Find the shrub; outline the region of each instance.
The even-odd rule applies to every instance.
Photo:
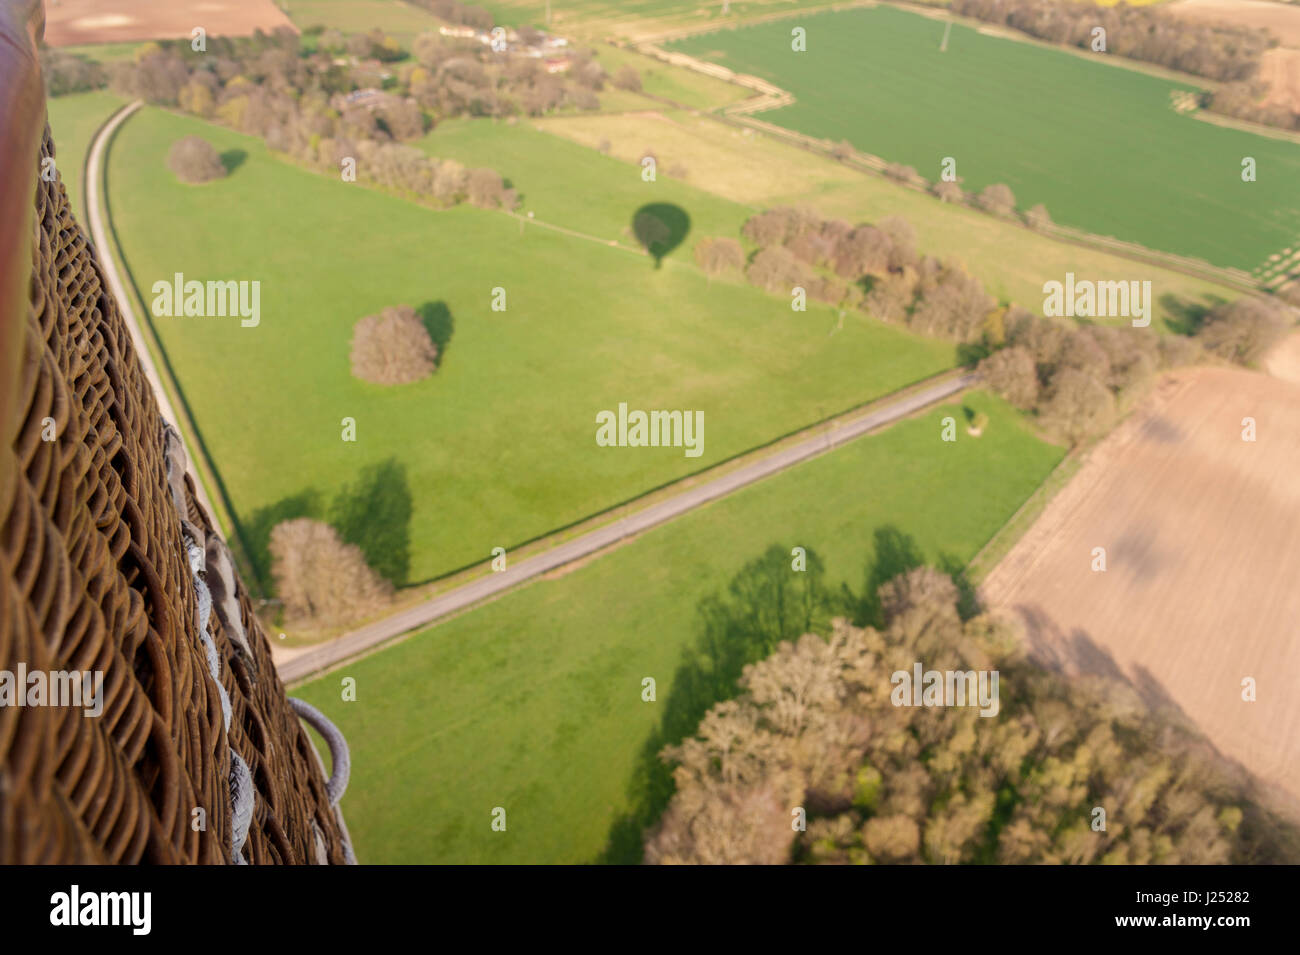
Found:
[[[272,529],[270,540],[273,579],[289,625],[316,627],[342,626],[373,613],[384,606],[392,592],[392,587],[367,565],[360,549],[341,540],[332,526],[307,518],[280,522]]]
[[[1254,364],[1281,338],[1291,321],[1285,309],[1276,303],[1252,298],[1244,298],[1211,309],[1197,333],[1197,338],[1206,349],[1222,358],[1242,364]]]
[[[195,135],[190,135],[176,141],[172,146],[168,155],[168,165],[172,172],[183,182],[191,184],[203,183],[225,177],[227,170],[215,148],[205,140]]]
[[[934,195],[944,202],[952,202],[959,203],[965,200],[965,194],[961,187],[956,182],[946,181],[939,181],[933,185],[933,191]]]
[[[710,275],[715,275],[731,269],[740,269],[744,264],[744,255],[740,245],[736,240],[724,237],[706,237],[697,244],[694,250],[694,257],[700,268]]]
[[[981,362],[978,369],[990,389],[1020,409],[1027,410],[1033,407],[1038,400],[1039,384],[1033,354],[1024,346],[1014,346],[996,351]]]
[[[1016,199],[1011,189],[1004,184],[997,183],[990,185],[980,192],[977,200],[979,207],[995,215],[1008,216],[1014,213],[1016,205]]]
[[[639,93],[642,89],[642,83],[640,75],[635,69],[629,66],[624,66],[615,75],[612,82],[616,88]]]
[[[353,376],[363,380],[386,385],[410,383],[428,377],[435,370],[438,351],[420,317],[408,306],[386,307],[380,314],[364,317],[355,325],[351,347],[351,364]]]

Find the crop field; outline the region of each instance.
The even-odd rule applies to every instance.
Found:
[[[970,392],[957,404],[941,406],[774,476],[550,579],[536,582],[293,691],[322,709],[349,738],[352,778],[343,805],[362,862],[576,863],[636,860],[644,817],[655,752],[698,718],[702,700],[690,698],[686,651],[701,637],[697,601],[724,588],[743,565],[774,544],[809,548],[825,559],[828,586],[861,592],[872,573],[920,560],[960,566],[977,551],[1061,459],[1063,449],[1037,440],[1015,410],[983,392]],[[977,439],[961,431],[955,444],[940,441],[941,418],[968,410],[988,413],[992,425]],[[507,832],[493,832],[488,823],[494,806],[507,809]],[[338,689],[342,677],[356,679],[357,701],[342,703]],[[641,702],[641,680],[655,677],[657,702]]]
[[[885,6],[812,15],[799,21],[807,31],[807,50],[791,51],[791,22],[783,21],[706,34],[674,42],[672,48],[775,83],[795,95],[795,104],[761,114],[762,119],[820,139],[850,141],[856,148],[915,168],[928,180],[938,179],[943,157],[955,158],[957,176],[968,192],[997,182],[1011,186],[1022,209],[1044,202],[1055,222],[1248,271],[1300,238],[1300,145],[1200,121],[1171,108],[1171,94],[1192,87],[1066,52],[992,36],[953,24],[946,52],[939,51],[945,23]],[[1244,157],[1256,160],[1257,182],[1242,182]]]
[[[1201,368],[1182,371],[1165,380],[1152,400],[1097,447],[1078,474],[987,579],[982,590],[989,605],[1024,619],[1031,650],[1042,660],[1070,672],[1118,676],[1131,681],[1151,705],[1172,710],[1196,724],[1221,753],[1300,802],[1300,698],[1292,689],[1300,679],[1300,646],[1296,640],[1300,593],[1292,584],[1300,574],[1300,388],[1296,383],[1236,369]],[[1243,440],[1243,418],[1255,422],[1255,441]],[[1242,696],[1247,677],[1258,686],[1255,700]],[[1104,548],[1105,570],[1098,570],[1096,548]]]
[[[122,127],[109,159],[109,200],[130,275],[148,308],[154,283],[182,273],[187,280],[260,281],[261,324],[244,329],[237,318],[159,318],[153,324],[261,573],[266,575],[266,535],[277,520],[359,506],[381,514],[366,524],[385,537],[373,545],[398,583],[421,582],[485,559],[495,545],[509,548],[954,365],[955,349],[852,314],[832,337],[836,314],[825,306],[794,313],[787,302],[744,285],[709,280],[688,261],[691,236],[657,268],[648,256],[467,206],[441,212],[292,166],[269,155],[260,141],[195,120],[147,108]],[[355,321],[396,303],[418,308],[443,352],[438,373],[414,385],[387,388],[360,382],[349,373],[349,342]],[[688,458],[681,447],[632,451],[595,445],[596,414],[622,402],[631,408],[700,410],[705,418],[703,454]],[[190,133],[212,141],[234,170],[228,178],[196,188],[179,184],[164,166],[170,143]],[[356,442],[342,441],[344,417],[356,420]],[[492,310],[493,289],[504,289],[506,310]],[[642,203],[630,202],[624,213],[629,223]]]
[[[1043,283],[1072,271],[1081,276],[1150,279],[1156,303],[1156,328],[1179,324],[1186,306],[1204,307],[1236,298],[1240,292],[1170,270],[1136,263],[1113,254],[1056,241],[1009,222],[902,187],[884,179],[851,170],[829,158],[683,110],[663,110],[635,114],[544,118],[535,126],[593,149],[608,142],[610,155],[632,165],[650,148],[665,163],[681,163],[687,170],[686,183],[752,209],[805,204],[828,217],[840,217],[852,223],[873,222],[890,215],[902,215],[915,227],[921,251],[962,261],[1000,301],[1014,301],[1032,310],[1041,308]],[[477,128],[485,157],[493,146],[491,129]]]
[[[48,101],[48,118],[56,149],[55,160],[68,193],[73,211],[83,228],[88,228],[84,205],[84,163],[89,144],[95,132],[125,100],[108,91],[93,91],[53,98]]]
[[[551,13],[550,28],[557,32],[569,31],[586,37],[609,35],[640,39],[670,31],[721,25],[792,10],[791,0],[728,0],[729,13],[723,16],[724,0],[552,0],[549,4],[544,0],[484,0],[480,5],[491,12],[498,23],[545,27],[548,5]],[[812,9],[829,5],[832,0],[802,0],[801,5]]]
[[[54,47],[166,38],[189,37],[196,26],[203,26],[209,35],[248,36],[258,29],[269,32],[277,28],[290,26],[289,20],[272,0],[61,0],[46,4],[45,42]]]
[[[423,32],[436,31],[440,22],[427,10],[396,0],[278,0],[280,6],[298,29],[303,30],[318,26],[336,29],[346,34],[367,32],[377,28],[408,46],[413,37]]]

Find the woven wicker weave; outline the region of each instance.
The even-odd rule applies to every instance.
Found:
[[[162,419],[118,308],[103,282],[98,263],[71,211],[62,182],[44,182],[32,167],[36,188],[29,312],[25,327],[12,336],[21,352],[19,375],[10,392],[18,420],[12,445],[0,450],[0,613],[0,670],[103,672],[103,715],[87,718],[79,708],[48,706],[0,706],[0,863],[230,863],[230,751],[238,753],[250,768],[257,794],[252,825],[241,856],[251,863],[345,862],[344,837],[316,754],[276,675],[265,638],[240,581],[235,589],[252,653],[237,652],[215,613],[208,624],[233,712],[229,733],[198,635],[194,585],[167,479]],[[187,518],[208,536],[215,532],[186,478]],[[47,127],[40,155],[54,153]],[[54,421],[55,440],[43,440],[48,418]]]

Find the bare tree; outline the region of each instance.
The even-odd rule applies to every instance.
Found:
[[[168,166],[181,182],[193,184],[203,183],[225,177],[227,170],[215,148],[205,140],[195,135],[190,135],[176,141],[169,150]]]
[[[272,571],[277,593],[283,604],[287,621],[291,626],[326,627],[346,625],[381,609],[391,597],[392,588],[367,565],[359,547],[343,542],[331,526],[307,517],[278,523],[272,530],[270,540]]]
[[[1007,216],[1014,214],[1016,204],[1016,199],[1011,189],[1004,184],[996,183],[988,186],[980,192],[977,201],[981,208],[996,215]]]
[[[353,376],[363,380],[386,385],[410,383],[427,377],[435,370],[438,351],[421,319],[409,305],[384,308],[380,314],[363,317],[355,326],[351,346],[351,363]]]

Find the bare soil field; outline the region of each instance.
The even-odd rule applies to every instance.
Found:
[[[211,36],[250,36],[258,27],[267,32],[283,25],[296,30],[286,15],[269,0],[47,0],[45,40],[52,47],[100,43],[116,43],[140,40],[191,37],[194,27],[201,27]]]
[[[1179,0],[1162,8],[1171,13],[1202,22],[1227,22],[1237,26],[1258,27],[1266,28],[1275,34],[1284,46],[1300,48],[1300,6],[1271,2],[1267,0]]]
[[[1243,766],[1292,812],[1300,802],[1300,568],[1300,385],[1262,374],[1223,368],[1185,369],[1165,377],[1143,405],[1097,447],[1076,476],[986,580],[981,593],[989,607],[1021,618],[1032,655],[1068,673],[1102,674],[1127,679],[1151,706],[1172,709],[1196,725],[1223,756]],[[1255,418],[1257,441],[1244,441],[1242,418]],[[1255,679],[1257,701],[1243,701],[1242,681]],[[1106,571],[1092,570],[1097,547],[1105,547]]]
[[[1179,0],[1164,6],[1165,10],[1188,19],[1203,22],[1226,22],[1239,26],[1266,28],[1278,38],[1283,47],[1265,52],[1258,77],[1269,86],[1269,93],[1266,102],[1300,110],[1300,5],[1276,3],[1265,0]]]

